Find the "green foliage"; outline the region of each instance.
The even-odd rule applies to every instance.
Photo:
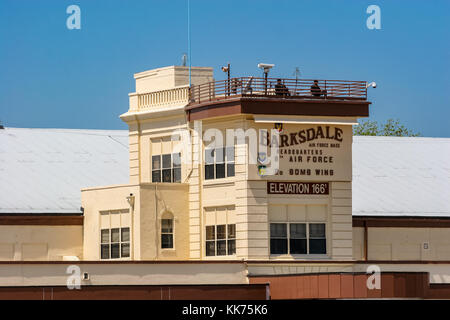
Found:
[[[385,124],[379,124],[375,121],[371,121],[369,120],[363,121],[357,126],[353,127],[353,134],[361,136],[386,136],[409,137],[413,137],[420,136],[420,133],[415,133],[404,126],[400,123],[398,119],[388,119]]]

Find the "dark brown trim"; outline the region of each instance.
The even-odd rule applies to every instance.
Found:
[[[369,116],[369,105],[372,102],[357,100],[315,100],[264,98],[241,97],[239,98],[227,99],[186,106],[185,110],[189,121],[239,114],[261,114],[284,115],[328,116],[336,116],[365,117]]]
[[[397,227],[420,228],[450,228],[450,218],[440,217],[384,217],[386,216],[379,217],[357,216],[353,216],[353,227]]]
[[[30,286],[0,287],[0,300],[131,300],[129,299],[138,300],[263,300],[267,299],[268,284],[237,284],[215,285],[211,284],[199,285],[191,285],[90,285],[82,286],[81,290],[71,290],[64,286]]]
[[[70,216],[40,215],[30,215],[26,216],[22,215],[10,215],[8,216],[4,215],[0,215],[0,225],[36,225],[59,226],[78,225],[82,226],[84,218],[83,216]]]

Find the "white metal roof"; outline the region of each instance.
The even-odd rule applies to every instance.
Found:
[[[128,131],[110,130],[112,131],[93,130],[45,129],[6,128],[0,130],[0,213],[6,214],[35,213],[49,214],[54,213],[63,214],[80,213],[80,189],[84,187],[125,183],[129,181]]]
[[[368,216],[450,216],[450,138],[389,137],[355,136],[353,142],[353,181],[352,185],[353,215]]]
[[[33,129],[6,128],[0,131],[0,213],[7,214],[32,213],[80,213],[80,189],[85,187],[126,184],[129,180],[128,130],[109,130]],[[444,138],[355,137],[353,137],[353,215],[366,216],[450,216],[450,139]]]

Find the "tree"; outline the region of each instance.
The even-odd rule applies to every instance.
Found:
[[[379,125],[376,121],[372,121],[368,120],[362,122],[357,126],[354,127],[353,132],[354,135],[367,136],[386,136],[409,137],[413,137],[420,136],[420,133],[416,133],[407,128],[400,123],[398,119],[388,119],[386,123]]]

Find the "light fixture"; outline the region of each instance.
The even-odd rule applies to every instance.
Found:
[[[366,83],[366,89],[370,87],[376,88],[377,86],[376,82],[369,82],[371,83]]]
[[[135,197],[131,192],[130,195],[126,197],[127,200],[129,204],[133,209],[134,207],[135,201]]]

